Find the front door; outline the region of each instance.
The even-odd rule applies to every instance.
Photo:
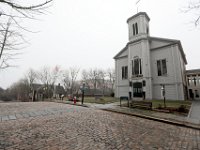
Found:
[[[133,83],[133,97],[142,97],[143,96],[142,92],[143,94],[142,86],[142,82],[135,82],[137,83]]]

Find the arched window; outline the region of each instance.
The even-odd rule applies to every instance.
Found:
[[[137,75],[135,76],[140,75],[142,74],[142,63],[141,59],[142,58],[136,57],[132,60],[132,75]]]
[[[133,35],[135,35],[135,25],[133,23],[132,27],[133,29]]]

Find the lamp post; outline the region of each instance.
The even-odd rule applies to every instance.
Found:
[[[84,95],[85,87],[85,83],[83,81],[82,90],[81,88],[82,94],[82,105],[84,101]]]
[[[163,96],[164,102],[164,107],[166,108],[165,93],[165,85],[162,85],[161,88],[161,95]]]
[[[130,100],[132,99],[132,81],[129,81],[129,93],[128,104],[128,108],[130,104]]]

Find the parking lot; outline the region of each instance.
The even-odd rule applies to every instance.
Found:
[[[0,149],[70,149],[74,150],[82,149],[86,150],[109,149],[123,150],[136,149],[200,149],[200,131],[193,129],[176,126],[145,119],[99,110],[94,108],[89,108],[65,104],[50,102],[27,102],[22,103],[18,102],[19,103],[0,103]]]

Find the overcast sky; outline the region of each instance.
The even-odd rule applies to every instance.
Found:
[[[38,17],[42,21],[31,21],[26,24],[27,28],[40,32],[35,34],[27,33],[26,36],[30,43],[23,51],[23,55],[18,56],[21,57],[13,63],[19,67],[6,69],[0,72],[0,87],[6,88],[24,76],[27,70],[30,68],[37,70],[44,66],[48,66],[52,67],[58,65],[65,69],[72,67],[78,67],[82,69],[97,68],[105,69],[108,68],[114,68],[114,62],[113,57],[125,46],[128,41],[128,27],[126,21],[127,19],[135,14],[139,11],[147,12],[150,18],[150,35],[158,37],[169,38],[181,40],[182,45],[188,62],[187,69],[193,69],[200,68],[199,57],[200,59],[200,27],[196,28],[192,22],[196,16],[192,13],[185,14],[180,10],[187,6],[189,0],[143,0],[136,6],[135,4],[136,0],[55,0],[49,11],[50,13]]]

